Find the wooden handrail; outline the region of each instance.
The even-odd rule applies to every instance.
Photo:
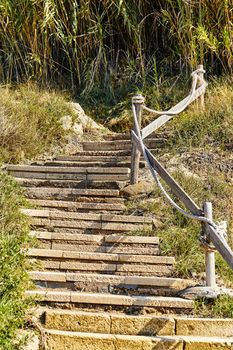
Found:
[[[233,253],[230,247],[222,235],[218,232],[217,227],[212,220],[212,209],[210,213],[211,203],[205,203],[203,210],[199,208],[197,204],[192,199],[159,162],[143,143],[143,139],[150,135],[154,131],[163,125],[169,120],[182,111],[191,103],[201,97],[201,106],[204,107],[204,95],[207,84],[204,80],[203,75],[203,66],[198,66],[198,70],[194,72],[192,90],[188,96],[167,112],[155,111],[148,108],[144,105],[144,98],[140,94],[132,98],[134,118],[134,128],[131,133],[132,145],[131,180],[132,184],[138,182],[138,174],[140,155],[143,154],[153,175],[156,180],[159,187],[171,204],[180,212],[190,218],[198,220],[202,222],[203,228],[205,235],[200,237],[206,248],[206,280],[208,286],[215,287],[215,276],[214,249],[209,243],[211,242],[231,268],[233,269]],[[141,119],[143,109],[161,116],[155,120],[141,130]],[[157,174],[162,178],[176,196],[190,212],[184,210],[176,204],[168,194],[158,179]]]

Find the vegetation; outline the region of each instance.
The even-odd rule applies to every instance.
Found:
[[[72,96],[78,99],[89,113],[114,131],[129,131],[133,125],[129,99],[137,92],[143,93],[149,106],[161,109],[169,108],[186,95],[189,84],[189,73],[199,64],[204,63],[210,83],[205,100],[206,106],[205,110],[198,109],[196,104],[170,122],[166,127],[169,137],[166,149],[161,152],[161,156],[170,151],[170,159],[177,148],[183,152],[207,150],[218,152],[227,157],[232,149],[233,91],[231,81],[233,62],[233,21],[232,0],[160,0],[156,1],[138,0],[105,0],[101,1],[55,0],[2,0],[0,6],[0,124],[0,162],[18,162],[23,159],[32,159],[41,154],[63,145],[67,137],[59,121],[62,116],[73,114],[67,103],[67,95],[42,88],[49,87],[71,90]],[[0,174],[0,347],[11,350],[16,329],[21,326],[28,303],[22,296],[27,284],[26,263],[21,249],[28,241],[28,224],[19,211],[23,198],[20,190],[10,177]],[[155,190],[157,201],[143,201],[131,203],[129,209],[139,210],[159,218],[157,231],[162,241],[162,251],[167,254],[175,254],[177,258],[176,273],[180,276],[196,276],[200,278],[204,268],[203,254],[198,243],[200,225],[185,218],[168,206]],[[216,220],[226,219],[232,223],[232,185],[226,173],[206,167],[201,169],[195,168],[193,177],[177,170],[175,177],[200,205],[206,199],[214,201]],[[233,274],[218,255],[217,260],[217,271],[227,284],[233,285]],[[211,307],[212,313],[226,315],[228,301],[222,297]],[[153,117],[145,113],[143,120],[145,124]],[[232,303],[229,309],[232,316]],[[232,227],[229,237],[231,241]],[[210,310],[209,304],[206,313]]]
[[[67,115],[72,115],[72,108],[67,104],[68,99],[66,95],[54,91],[42,90],[31,84],[26,84],[15,88],[0,88],[0,161],[11,162],[17,162],[24,158],[31,159],[42,153],[50,150],[54,147],[58,147],[64,145],[66,134],[59,119]]]
[[[229,318],[233,318],[233,299],[231,296],[223,295],[218,297],[214,300],[209,300],[204,298],[200,299],[195,302],[195,311],[198,316],[203,315],[201,316],[208,317],[216,317]]]
[[[56,84],[68,84],[77,89],[86,92],[99,85],[111,91],[120,83],[129,82],[143,84],[147,81],[153,84],[157,84],[162,74],[186,73],[191,68],[203,62],[213,74],[224,73],[232,73],[233,59],[232,42],[233,38],[232,23],[233,17],[231,1],[191,0],[161,0],[157,1],[137,0],[111,0],[97,1],[60,0],[56,1],[50,0],[26,0],[22,1],[2,0],[0,8],[0,43],[1,49],[0,68],[0,81],[8,83],[14,81],[18,82],[33,79],[42,82]]]
[[[18,350],[20,346],[16,339],[16,332],[24,323],[25,314],[27,309],[32,303],[24,297],[24,292],[29,283],[27,271],[29,269],[23,249],[29,242],[29,226],[26,217],[20,213],[20,208],[26,205],[22,192],[14,180],[5,174],[0,173],[0,349],[9,350]]]
[[[142,199],[131,201],[128,205],[128,210],[133,211],[144,212],[145,215],[154,216],[155,219],[156,231],[148,232],[137,232],[134,234],[139,234],[158,235],[161,239],[161,249],[163,254],[168,255],[176,256],[176,274],[180,277],[193,277],[200,281],[203,277],[203,272],[205,271],[204,260],[204,253],[199,243],[199,239],[201,232],[201,226],[199,222],[187,218],[175,210],[164,198],[155,186],[155,190],[151,199]],[[177,170],[173,175],[181,186],[192,196],[193,200],[201,206],[204,201],[212,201],[214,208],[214,217],[215,221],[227,220],[230,225],[227,230],[229,234],[228,238],[230,245],[232,240],[232,230],[233,212],[232,207],[233,189],[231,184],[223,181],[221,173],[217,171],[210,171],[210,169],[206,169],[208,174],[206,177],[205,172],[196,170],[196,174],[186,174],[182,171]],[[221,282],[223,279],[227,286],[233,286],[233,273],[222,259],[220,255],[216,254],[216,270]]]

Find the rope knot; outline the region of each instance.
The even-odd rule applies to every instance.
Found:
[[[132,99],[132,103],[135,104],[144,104],[145,100],[145,98],[140,94],[133,96]]]
[[[191,73],[191,77],[192,77],[197,74],[199,73],[203,73],[204,74],[206,72],[203,67],[200,67],[196,69],[196,70]]]

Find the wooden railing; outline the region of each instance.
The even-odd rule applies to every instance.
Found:
[[[134,128],[131,133],[132,143],[131,168],[131,184],[138,183],[138,176],[140,157],[142,153],[152,174],[163,194],[174,207],[184,215],[190,218],[198,220],[202,223],[203,228],[200,240],[205,249],[206,261],[206,285],[214,288],[216,284],[215,277],[215,249],[219,252],[227,263],[233,270],[233,253],[224,237],[219,231],[217,225],[213,222],[212,213],[212,205],[209,201],[204,203],[203,208],[199,208],[198,206],[162,165],[143,143],[144,139],[172,118],[180,113],[188,107],[191,103],[199,98],[203,108],[204,103],[204,95],[207,85],[204,79],[204,73],[203,66],[198,66],[197,70],[192,73],[192,87],[189,95],[175,106],[166,112],[153,110],[145,106],[145,98],[141,95],[135,95],[132,100],[132,105],[134,120]],[[141,130],[141,122],[143,110],[153,113],[160,116]],[[160,181],[160,177],[166,183],[172,192],[184,206],[186,210],[180,207],[170,196],[165,190]]]

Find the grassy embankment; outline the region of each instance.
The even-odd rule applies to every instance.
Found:
[[[66,135],[59,120],[61,116],[72,115],[71,109],[67,103],[68,99],[66,96],[58,93],[41,90],[30,84],[29,86],[24,85],[16,88],[0,88],[0,102],[1,106],[0,113],[0,163],[7,162],[18,162],[27,159],[32,159],[54,148],[58,148],[65,144],[66,140]],[[25,254],[22,248],[26,247],[29,241],[29,224],[25,216],[20,213],[20,208],[27,206],[23,192],[12,178],[1,172],[0,173],[0,350],[17,350],[21,349],[20,341],[16,341],[16,334],[19,328],[23,327],[27,311],[31,305],[31,301],[24,298],[24,291],[28,288],[30,283],[27,272],[30,268],[27,263]]]
[[[26,204],[22,192],[18,186],[9,176],[0,173],[0,349],[9,350],[16,350],[21,349],[19,341],[16,341],[16,331],[23,326],[25,318],[26,311],[31,304],[30,300],[25,299],[24,294],[25,289],[29,286],[29,281],[27,271],[29,268],[23,249],[29,242],[29,225],[25,216],[20,213],[21,206]]]

